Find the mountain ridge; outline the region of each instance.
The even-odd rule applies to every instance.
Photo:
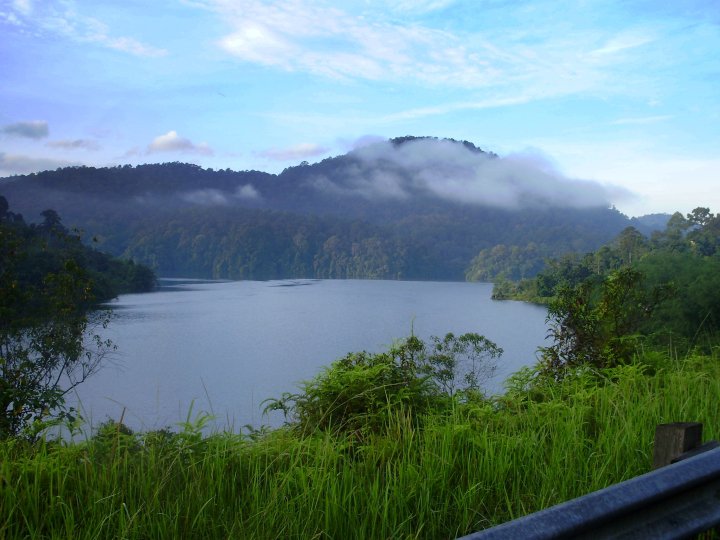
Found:
[[[498,245],[540,247],[530,250],[542,257],[596,249],[632,222],[608,204],[602,185],[564,178],[547,163],[533,156],[499,157],[467,141],[409,136],[376,142],[312,164],[304,162],[275,174],[258,171],[215,170],[180,162],[109,167],[71,167],[0,180],[0,191],[17,211],[32,217],[50,207],[62,214],[65,222],[99,238],[101,248],[152,266],[161,275],[239,279],[269,279],[289,277],[359,277],[401,279],[463,279],[466,268],[479,251]]]

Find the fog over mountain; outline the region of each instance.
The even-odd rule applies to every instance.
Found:
[[[103,249],[152,265],[160,274],[263,279],[281,277],[374,277],[420,279],[462,279],[465,268],[478,251],[497,245],[530,246],[536,258],[596,248],[629,224],[629,219],[610,207],[611,202],[630,193],[590,181],[567,178],[541,156],[529,153],[502,157],[483,151],[470,142],[424,137],[405,137],[370,143],[311,165],[305,162],[276,174],[252,171],[212,170],[181,162],[104,168],[72,167],[0,180],[0,193],[29,220],[35,220],[45,208],[54,208],[69,226],[76,226],[99,239]]]
[[[348,163],[341,164],[331,177],[320,175],[309,181],[316,189],[370,198],[405,199],[419,193],[433,195],[446,200],[512,209],[542,206],[570,207],[581,208],[610,206],[612,200],[632,195],[620,187],[607,187],[595,182],[566,178],[543,156],[531,153],[517,154],[501,157],[480,150],[470,143],[424,138],[409,138],[373,143],[348,153]]]

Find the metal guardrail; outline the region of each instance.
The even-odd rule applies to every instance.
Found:
[[[494,540],[504,539],[533,540],[575,538],[669,539],[687,538],[720,525],[720,444],[713,441],[680,456],[676,462],[648,473],[510,522],[465,536],[458,540]]]

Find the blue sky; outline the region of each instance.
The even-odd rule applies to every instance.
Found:
[[[210,168],[255,169],[276,172],[305,160],[312,162],[343,153],[367,138],[421,135],[465,139],[502,156],[539,154],[564,176],[622,187],[613,203],[628,215],[689,210],[701,205],[720,212],[720,3],[716,0],[696,1],[622,0],[515,0],[347,0],[152,0],[0,0],[0,176],[37,171],[69,164],[108,165],[187,160]]]

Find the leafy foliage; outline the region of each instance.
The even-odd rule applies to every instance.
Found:
[[[489,362],[502,354],[502,349],[486,338],[474,333],[456,336],[449,332],[444,338],[432,337],[429,346],[414,335],[397,343],[386,352],[375,354],[364,352],[350,354],[334,363],[315,379],[304,384],[300,393],[283,395],[280,399],[270,400],[265,410],[282,410],[302,432],[311,432],[317,429],[358,433],[377,432],[384,428],[396,414],[402,412],[416,418],[425,413],[440,408],[452,398],[469,399],[481,396],[481,385],[494,372],[494,365]]]
[[[677,346],[680,340],[692,341],[700,333],[713,333],[720,330],[720,259],[717,255],[709,256],[700,256],[689,253],[673,252],[659,252],[650,254],[638,263],[637,267],[646,277],[646,282],[654,284],[666,284],[676,292],[655,311],[652,321],[654,331],[674,338]]]
[[[101,295],[114,295],[114,276],[107,277],[89,262],[124,266],[83,246],[78,237],[68,234],[56,212],[48,210],[43,213],[44,222],[37,226],[27,226],[20,216],[9,211],[6,201],[0,196],[0,437],[18,434],[51,418],[72,418],[73,411],[64,409],[65,396],[76,386],[84,381],[97,369],[102,358],[112,348],[112,344],[99,338],[92,329],[108,324],[107,314],[88,312]],[[140,269],[142,281],[148,276],[154,283],[154,277],[149,270],[132,264],[132,270]],[[98,287],[95,276],[102,278]]]
[[[678,212],[671,216],[664,231],[655,232],[649,240],[632,227],[625,228],[616,239],[595,252],[583,255],[571,254],[549,261],[547,267],[534,278],[516,283],[498,279],[494,292],[495,297],[549,302],[551,332],[556,344],[544,349],[547,368],[557,373],[565,366],[584,364],[599,366],[613,365],[628,360],[633,353],[633,338],[640,335],[655,342],[690,349],[698,344],[698,336],[717,331],[720,326],[720,219],[706,208],[700,207],[685,216]]]
[[[612,367],[630,361],[635,350],[635,338],[660,304],[670,295],[669,287],[662,286],[646,289],[642,273],[628,266],[601,278],[587,279],[575,286],[565,285],[558,289],[555,299],[549,304],[548,317],[553,345],[541,349],[543,368],[557,378],[562,377],[567,369],[585,365],[601,368]]]
[[[440,394],[452,397],[457,396],[467,399],[482,393],[482,385],[493,376],[497,365],[492,361],[503,355],[503,349],[485,337],[476,333],[467,333],[459,336],[449,333],[442,338],[431,335],[429,347],[425,348],[426,354],[423,370],[429,377],[430,382],[435,386],[435,390]]]
[[[18,287],[18,280],[13,280],[7,267],[0,278],[0,302],[2,306],[2,323],[0,327],[0,436],[16,435],[33,423],[41,421],[57,411],[62,416],[72,417],[72,411],[64,411],[64,397],[73,388],[88,378],[97,368],[104,352],[111,347],[111,343],[102,341],[96,336],[92,337],[92,344],[86,344],[85,338],[93,323],[82,306],[91,301],[88,278],[74,261],[68,261],[59,272],[47,274],[39,288]],[[25,312],[23,302],[27,298],[32,306],[32,313]],[[99,323],[107,324],[106,318]]]
[[[557,250],[551,246],[539,246],[532,241],[525,246],[508,246],[501,244],[481,250],[471,262],[465,274],[466,280],[471,281],[491,281],[500,277],[507,279],[517,280],[531,277],[537,274],[544,266],[544,259]]]

